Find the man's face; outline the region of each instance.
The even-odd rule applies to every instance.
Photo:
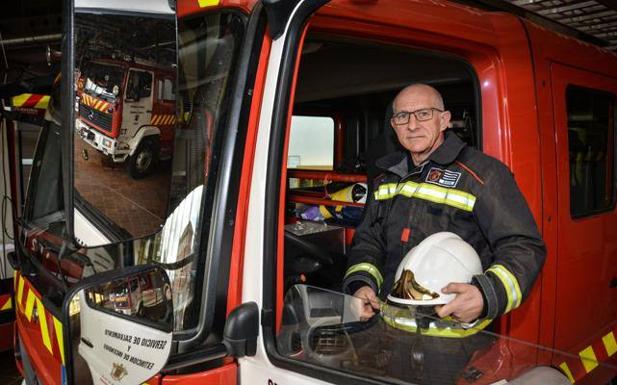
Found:
[[[433,116],[429,119],[424,121],[419,121],[414,113],[409,115],[409,121],[404,124],[395,124],[394,119],[391,122],[400,143],[405,148],[415,157],[425,154],[429,154],[437,148],[442,142],[443,133],[449,124],[451,114],[447,111],[443,112],[438,111],[441,106],[436,105],[436,99],[433,93],[423,88],[418,88],[405,91],[397,97],[394,103],[394,116],[401,112],[415,112],[425,109],[429,109]],[[425,116],[427,111],[423,111]]]

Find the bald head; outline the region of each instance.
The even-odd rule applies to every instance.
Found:
[[[432,107],[437,108],[441,110],[445,110],[443,99],[440,93],[434,88],[426,84],[420,83],[416,83],[410,85],[406,87],[398,93],[393,102],[393,110],[397,113],[396,106],[397,101],[400,98],[411,98],[415,99],[420,98],[424,99],[428,98],[432,103]]]

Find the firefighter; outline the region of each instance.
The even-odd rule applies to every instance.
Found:
[[[451,115],[444,107],[443,99],[437,90],[425,84],[413,84],[403,89],[393,101],[393,115],[390,122],[404,151],[391,153],[377,160],[376,165],[384,172],[373,180],[374,195],[370,197],[363,222],[356,230],[343,283],[343,290],[366,301],[361,315],[366,320],[373,316],[393,287],[396,270],[406,253],[428,236],[443,231],[455,233],[472,246],[480,256],[483,273],[474,275],[471,283],[451,282],[441,289],[441,294],[454,295],[454,299],[444,305],[434,306],[438,317],[449,317],[462,322],[493,319],[518,307],[529,292],[544,262],[546,250],[532,215],[508,168],[497,160],[467,145],[452,132],[447,132]]]

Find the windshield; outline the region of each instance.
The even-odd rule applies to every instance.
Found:
[[[82,74],[84,83],[84,91],[93,96],[98,96],[110,100],[114,100],[121,92],[125,73],[125,69],[119,66],[102,63],[94,63],[92,62],[85,66]]]
[[[33,162],[40,168],[53,170],[39,173],[30,180],[30,188],[38,193],[32,195],[26,205],[44,213],[59,213],[58,217],[38,220],[32,215],[25,218],[22,239],[24,248],[36,265],[66,287],[95,274],[132,265],[154,263],[165,268],[170,278],[176,331],[188,330],[196,326],[199,319],[201,286],[207,280],[205,252],[208,248],[209,219],[216,199],[214,194],[222,148],[223,131],[230,102],[228,95],[235,75],[236,63],[244,33],[244,18],[234,13],[218,12],[178,23],[179,54],[176,79],[177,100],[171,111],[164,111],[148,119],[153,122],[176,122],[166,138],[162,135],[151,149],[160,150],[159,165],[152,173],[141,179],[132,178],[127,170],[130,166],[130,155],[127,161],[114,163],[110,157],[93,146],[88,136],[71,135],[76,150],[73,154],[74,184],[74,231],[77,243],[63,249],[66,238],[62,201],[63,189],[59,138],[49,142],[39,141],[40,150]],[[102,22],[96,17],[105,17],[105,24],[127,30],[138,21],[142,30],[150,25],[142,19],[132,21],[128,16],[77,15],[76,25],[95,25]],[[119,67],[90,62],[84,72],[93,83],[107,73],[112,83],[123,76]],[[146,99],[123,105],[125,109],[146,110]],[[50,302],[60,307],[63,297],[50,298]],[[62,231],[50,232],[50,223],[57,223]],[[111,88],[100,85],[99,92],[110,92]],[[41,292],[47,292],[47,287],[39,287]],[[159,44],[168,51],[170,46]],[[144,47],[149,42],[140,41]],[[146,39],[140,33],[138,39]]]
[[[306,285],[295,285],[289,289],[285,298],[282,324],[277,334],[278,353],[289,359],[390,383],[413,384],[503,384],[542,384],[567,384],[583,367],[606,371],[616,376],[617,366],[598,362],[601,356],[581,356],[555,350],[488,331],[482,321],[466,325],[451,319],[440,319],[433,312],[434,306],[407,306],[383,302],[378,313],[368,320],[360,319],[360,310],[365,300],[340,293]]]

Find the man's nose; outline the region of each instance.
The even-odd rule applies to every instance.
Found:
[[[407,126],[408,129],[412,131],[416,129],[418,127],[418,123],[416,119],[414,114],[410,114],[409,117],[409,119],[406,126]]]

